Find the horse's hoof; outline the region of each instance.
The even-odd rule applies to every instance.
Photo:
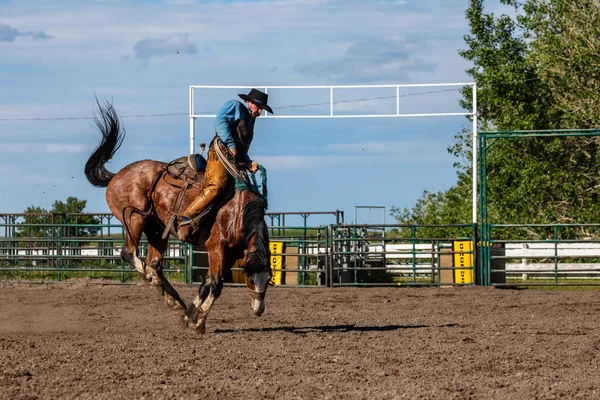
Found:
[[[201,324],[194,323],[191,321],[189,321],[187,326],[191,329],[195,331],[197,334],[201,334],[201,335],[205,334],[205,326]]]
[[[180,319],[180,322],[183,328],[188,328],[189,326],[189,317],[188,319],[187,315],[182,315]]]

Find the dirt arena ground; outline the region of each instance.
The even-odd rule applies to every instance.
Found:
[[[252,315],[246,288],[226,287],[210,314],[205,335],[197,335],[180,327],[178,316],[164,305],[156,292],[147,285],[101,286],[88,283],[31,285],[0,283],[0,399],[365,399],[436,398],[517,399],[600,398],[600,292],[595,290],[573,291],[507,290],[488,288],[411,288],[269,289],[266,314],[261,319]],[[198,287],[176,286],[189,302]]]

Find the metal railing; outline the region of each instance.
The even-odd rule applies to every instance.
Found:
[[[4,236],[0,236],[0,275],[9,278],[13,277],[35,280],[59,280],[78,277],[91,277],[107,279],[116,279],[121,282],[129,281],[137,276],[135,269],[123,262],[120,256],[125,236],[124,227],[110,214],[64,214],[42,213],[40,214],[0,214],[0,232],[4,232]],[[187,281],[189,246],[177,241],[170,241],[164,260],[164,272],[170,275],[171,279]],[[148,243],[143,236],[138,251],[141,258],[146,256]],[[91,219],[94,223],[79,223],[80,220]]]
[[[474,224],[436,225],[343,224],[343,212],[322,212],[272,213],[266,217],[272,248],[272,266],[274,274],[274,284],[284,286],[454,286],[458,285],[531,286],[600,285],[600,239],[594,239],[600,231],[600,224],[491,224],[486,227],[487,243],[480,242],[476,236],[479,228]],[[109,214],[0,214],[0,258],[0,277],[33,280],[62,280],[78,277],[89,277],[121,282],[137,279],[137,272],[120,258],[125,236],[124,228]],[[164,270],[169,279],[194,284],[201,283],[208,268],[206,253],[203,249],[174,240],[169,243],[164,262]],[[227,279],[231,285],[244,285],[243,270],[235,265]],[[326,216],[342,223],[309,226],[310,215]],[[139,247],[139,254],[142,259],[147,255],[147,242],[143,237]],[[574,239],[580,230],[591,234],[589,239]],[[301,218],[301,225],[285,224],[294,217]],[[96,223],[79,223],[90,220]]]
[[[344,225],[332,227],[332,243],[330,257],[330,266],[333,286],[459,286],[475,284],[476,267],[474,246],[476,229],[474,224],[442,225],[409,225],[387,224],[385,225]],[[463,263],[458,269],[456,259],[460,255]],[[441,229],[446,231],[444,237],[438,236]],[[457,248],[456,243],[463,243],[464,248]]]
[[[485,257],[482,257],[482,271],[487,280],[486,284],[496,286],[600,286],[600,241],[597,237],[600,232],[600,224],[489,224],[486,236],[490,238]],[[584,231],[591,236],[585,239],[575,239],[580,231]],[[504,239],[509,236],[513,239]]]

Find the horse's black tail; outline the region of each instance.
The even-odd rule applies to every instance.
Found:
[[[125,130],[121,128],[120,121],[114,108],[110,102],[106,101],[103,105],[96,99],[100,113],[93,118],[102,137],[100,142],[88,160],[85,166],[85,174],[89,182],[96,187],[106,187],[115,174],[109,171],[105,168],[105,164],[110,160],[121,145],[125,135]]]

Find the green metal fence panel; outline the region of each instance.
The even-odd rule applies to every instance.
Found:
[[[596,252],[597,239],[600,235],[600,227],[593,223],[567,224],[508,224],[504,221],[492,221],[489,215],[488,180],[488,158],[490,150],[498,140],[516,140],[530,138],[548,138],[591,137],[600,136],[600,129],[567,129],[563,130],[489,131],[479,132],[478,152],[479,156],[478,168],[479,184],[479,220],[477,244],[479,284],[489,286],[577,286],[581,285],[594,286],[600,284],[600,252]],[[572,235],[575,228],[587,234]]]
[[[326,267],[328,258],[327,243],[328,228],[324,226],[311,227],[307,226],[293,226],[289,225],[284,227],[278,226],[268,226],[271,244],[278,243],[283,251],[279,250],[275,255],[280,258],[281,267],[277,267],[272,257],[271,266],[274,270],[273,284],[290,287],[310,287],[325,286],[328,280]],[[201,284],[209,268],[207,253],[203,246],[195,246],[192,250],[191,274],[191,284]],[[234,286],[245,286],[243,269],[235,264],[231,271],[224,278],[226,284]]]
[[[491,253],[488,262],[488,268],[491,286],[600,286],[600,239],[590,237],[586,239],[573,239],[573,231],[584,228],[587,232],[600,232],[600,224],[489,224]]]
[[[5,233],[0,238],[0,277],[37,280],[60,280],[77,277],[89,277],[114,280],[122,282],[137,278],[137,272],[123,261],[120,256],[126,234],[121,224],[111,214],[0,214],[0,233]],[[188,279],[187,246],[175,241],[170,243],[165,255],[163,271],[168,274],[169,279],[184,280]],[[146,257],[147,243],[144,237],[139,248],[141,258]],[[81,219],[92,218],[96,223],[80,223]]]
[[[475,224],[437,225],[399,225],[395,224],[371,225],[339,225],[331,227],[331,243],[330,272],[332,286],[459,286],[475,284],[476,273],[475,246]],[[458,268],[457,259],[463,260],[463,265]],[[462,243],[463,247],[459,251],[456,245]],[[459,276],[469,278],[460,281]]]
[[[280,258],[280,265],[274,264],[274,283],[281,286],[298,287],[361,286],[423,286],[472,285],[479,276],[473,260],[476,255],[471,245],[477,241],[474,224],[438,225],[346,225],[338,214],[331,213],[340,224],[309,226],[306,220],[310,213],[290,213],[306,218],[301,225],[272,225],[268,227],[271,242],[280,244],[281,249],[273,255]],[[62,280],[77,277],[88,277],[108,279],[124,282],[137,278],[137,272],[120,258],[120,254],[126,234],[121,224],[109,214],[51,215],[0,214],[0,231],[5,233],[0,239],[0,276],[24,279]],[[169,279],[194,284],[202,283],[208,267],[205,249],[173,241],[166,252],[164,270]],[[236,264],[227,278],[229,285],[244,285],[243,270]],[[472,261],[458,270],[471,278],[465,282],[460,282],[457,277],[456,258],[459,254]],[[139,247],[139,257],[145,259],[148,243],[143,239]],[[455,243],[472,243],[464,250],[456,250]],[[91,216],[98,219],[97,223],[80,223]]]

